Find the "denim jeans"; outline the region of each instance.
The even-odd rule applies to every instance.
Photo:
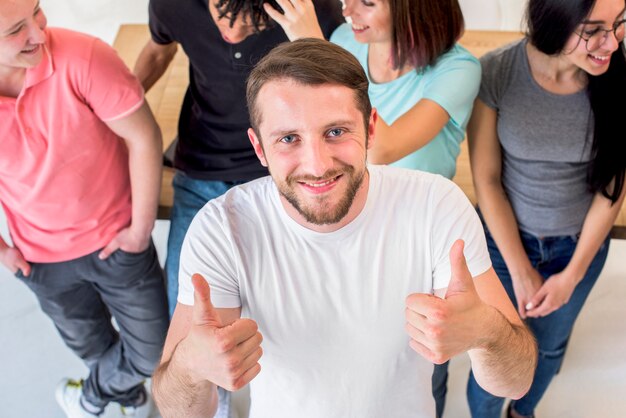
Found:
[[[135,404],[144,390],[142,381],[151,375],[159,361],[169,322],[166,307],[166,298],[163,273],[158,261],[155,248],[152,244],[142,253],[128,253],[118,249],[103,261],[98,258],[99,251],[70,261],[51,263],[31,263],[31,274],[26,278],[19,270],[16,274],[36,295],[42,309],[51,319],[67,346],[84,361],[91,371],[84,383],[83,395],[88,402],[103,409],[111,400],[126,406]],[[119,327],[119,333],[111,325],[111,315],[115,318]]]
[[[171,214],[165,268],[167,279],[167,293],[170,319],[173,314],[177,302],[178,288],[178,278],[181,248],[186,233],[193,219],[197,213],[209,200],[219,197],[235,185],[241,184],[244,182],[228,182],[193,179],[178,170],[173,179],[174,201]],[[218,387],[219,403],[215,418],[230,418],[230,392]]]
[[[165,264],[165,268],[167,279],[167,289],[170,317],[172,316],[176,305],[178,290],[178,277],[180,262],[180,254],[183,241],[190,224],[197,213],[208,201],[220,196],[234,186],[244,182],[228,182],[192,179],[180,171],[175,174],[173,181],[174,197],[167,247],[167,256]]]
[[[602,270],[608,253],[610,239],[607,237],[592,261],[583,279],[576,287],[568,303],[549,315],[539,318],[527,318],[525,322],[536,337],[539,349],[538,363],[530,390],[524,397],[512,403],[512,409],[524,416],[532,416],[537,405],[541,399],[552,379],[561,367],[566,347],[575,321],[585,301]],[[523,246],[532,264],[545,279],[563,270],[572,258],[578,240],[578,236],[539,237],[520,231]],[[467,394],[472,418],[499,418],[505,399],[491,395],[480,387],[471,372],[467,388]],[[507,293],[514,305],[517,306],[511,277],[503,259],[489,231],[485,228],[487,243],[493,266]]]

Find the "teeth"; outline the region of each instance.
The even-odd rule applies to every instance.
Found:
[[[316,188],[323,187],[333,182],[336,179],[331,179],[321,183],[304,183],[308,186]]]
[[[358,25],[353,23],[352,26],[353,29],[356,30],[364,30],[368,28],[368,26],[362,25]]]
[[[608,61],[610,57],[611,56],[600,56],[592,55],[590,54],[592,58],[593,58],[600,61]]]

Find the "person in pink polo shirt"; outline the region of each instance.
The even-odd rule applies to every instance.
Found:
[[[156,213],[161,177],[161,138],[159,129],[144,99],[142,87],[110,47],[98,39],[67,30],[46,28],[46,19],[37,0],[0,0],[0,201],[6,214],[13,247],[0,237],[0,261],[35,293],[43,310],[53,321],[64,341],[89,366],[90,374],[84,381],[63,380],[57,389],[57,400],[68,417],[91,417],[100,415],[109,402],[119,402],[125,415],[136,415],[149,412],[150,403],[142,381],[151,375],[160,355],[168,323],[167,307],[163,276],[151,238]],[[111,324],[111,316],[115,317],[120,330],[116,331]]]

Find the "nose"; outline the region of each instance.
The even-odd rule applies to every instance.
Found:
[[[47,24],[47,20],[45,16],[41,10],[29,25],[29,39],[30,43],[35,44],[41,44],[45,42],[45,35],[44,30]]]
[[[602,45],[603,48],[612,52],[618,49],[619,48],[620,40],[618,40],[614,31],[610,31],[607,35]]]
[[[305,147],[305,152],[303,158],[303,170],[309,175],[322,178],[328,171],[332,169],[334,164],[331,150],[326,142],[322,140],[316,140],[314,141],[310,141]]]
[[[344,3],[344,8],[343,6],[342,14],[344,17],[348,17],[352,15],[353,14],[354,4],[354,0],[346,0]]]

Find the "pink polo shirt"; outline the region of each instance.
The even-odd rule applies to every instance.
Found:
[[[29,262],[59,262],[78,258],[105,246],[119,230],[130,224],[131,215],[131,199],[127,149],[122,139],[115,135],[103,122],[120,119],[136,111],[143,104],[143,89],[112,48],[96,38],[63,29],[46,29],[47,41],[42,62],[37,67],[27,70],[24,88],[17,99],[0,96],[0,199],[6,214],[12,240]]]

